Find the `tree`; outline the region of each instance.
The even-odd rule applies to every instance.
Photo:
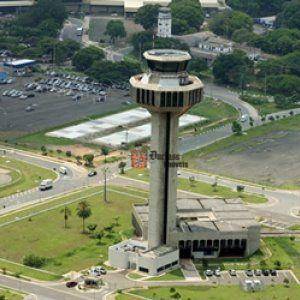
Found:
[[[231,37],[233,41],[239,43],[243,43],[248,42],[254,39],[255,38],[255,34],[247,29],[243,28],[242,28],[234,31]]]
[[[132,44],[134,48],[134,52],[140,56],[141,58],[142,53],[148,50],[153,48],[153,44],[154,44],[154,48],[159,49],[169,48],[170,49],[177,49],[182,50],[189,51],[189,46],[185,43],[182,42],[177,39],[173,38],[164,38],[156,37],[153,41],[153,36],[151,32],[147,31],[145,31],[134,34],[131,39],[131,44]]]
[[[77,51],[72,60],[72,63],[78,71],[85,71],[92,66],[92,64],[96,61],[101,61],[105,56],[103,50],[98,48],[94,46],[91,46],[84,48]]]
[[[105,34],[110,36],[112,43],[116,43],[114,42],[119,38],[125,37],[126,35],[126,33],[123,22],[119,20],[110,20],[107,24]]]
[[[53,19],[47,19],[43,21],[37,26],[37,28],[39,31],[41,36],[43,36],[56,37],[60,28],[60,24],[59,24]]]
[[[174,32],[172,33],[180,34],[184,34],[199,30],[204,20],[204,16],[200,2],[197,0],[173,0],[170,5],[172,16],[172,20]]]
[[[242,128],[241,124],[237,121],[235,121],[237,120],[233,121],[232,126],[232,131],[237,135],[241,135],[242,133]]]
[[[286,2],[283,5],[282,11],[277,15],[276,22],[276,26],[278,27],[295,28],[300,29],[300,1],[298,0],[294,0]]]
[[[253,0],[249,1],[241,0],[226,0],[226,4],[230,6],[232,9],[244,12],[252,16],[253,17],[268,16],[276,14],[281,10],[282,2],[283,4],[284,0],[274,0],[270,1],[262,0]]]
[[[156,4],[154,5],[148,4],[139,8],[135,16],[135,20],[134,18],[135,23],[142,25],[145,30],[154,31],[154,29],[157,25],[157,23],[158,11],[160,6]]]
[[[19,25],[27,27],[33,27],[37,26],[45,20],[52,19],[61,26],[67,17],[67,13],[64,5],[61,0],[38,0],[32,8],[28,12],[21,14],[17,21]]]
[[[268,91],[269,91],[274,94],[281,94],[286,96],[289,97],[296,95],[294,99],[295,103],[297,100],[297,94],[299,98],[300,92],[300,78],[299,76],[283,74],[284,75],[277,75],[269,76],[267,79],[267,85]]]
[[[105,156],[105,160],[104,161],[106,164],[106,157],[109,153],[110,149],[108,147],[104,146],[102,147],[101,148],[101,154]]]
[[[287,54],[296,50],[298,50],[300,37],[300,30],[296,29],[280,28],[269,32],[265,35],[257,38],[251,42],[251,45],[260,48],[264,51],[268,53],[274,54],[283,55]]]
[[[88,228],[90,234],[91,234],[96,230],[97,226],[97,224],[93,223],[92,224],[88,224],[87,228]]]
[[[253,28],[253,22],[252,18],[248,15],[242,12],[236,11],[229,11],[227,10],[225,11],[217,14],[213,17],[209,23],[210,28],[215,34],[224,36],[228,38],[231,38],[233,33],[237,30],[241,29],[245,29],[251,32],[252,32]]]
[[[32,254],[28,254],[23,257],[23,264],[27,266],[37,268],[41,268],[46,262],[46,258],[42,257]]]
[[[60,210],[62,211],[60,212],[64,214],[64,227],[66,230],[67,226],[67,222],[69,218],[71,215],[71,210],[66,206],[65,205],[64,209]]]
[[[81,218],[82,220],[82,231],[84,234],[85,230],[85,219],[89,218],[90,217],[92,213],[89,203],[86,201],[83,201],[79,202],[76,211],[77,209],[77,216]]]
[[[93,165],[94,155],[95,154],[85,154],[84,156],[83,154],[83,159],[86,163],[87,166],[91,166]]]
[[[111,84],[112,83],[120,83],[126,81],[128,81],[131,76],[140,72],[140,65],[139,63],[124,61],[119,62],[105,61],[95,61],[92,66],[88,71],[87,74],[91,77],[103,83]]]
[[[120,162],[118,166],[120,170],[120,174],[125,174],[125,170],[124,170],[126,166],[126,162]]]
[[[243,51],[239,50],[235,50],[230,54],[222,54],[217,57],[213,64],[213,74],[217,82],[239,86],[243,89],[247,82],[249,82],[253,73],[253,63]]]
[[[200,74],[202,71],[206,71],[208,68],[207,62],[204,59],[200,58],[193,58],[189,63],[188,67],[188,71],[191,73],[196,74],[194,75],[200,76]]]

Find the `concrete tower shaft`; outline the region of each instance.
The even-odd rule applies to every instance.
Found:
[[[168,245],[170,233],[176,230],[176,223],[177,175],[176,163],[179,158],[177,147],[178,124],[179,116],[185,112],[195,104],[201,101],[203,93],[203,84],[197,77],[189,75],[186,70],[187,64],[191,57],[187,52],[169,49],[164,49],[160,50],[150,50],[144,53],[149,68],[148,72],[134,76],[130,79],[131,91],[133,97],[139,105],[148,109],[152,116],[152,131],[150,157],[150,189],[149,210],[148,233],[148,244],[149,250],[164,244]]]

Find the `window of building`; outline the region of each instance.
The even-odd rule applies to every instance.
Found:
[[[157,269],[157,273],[158,273],[164,270],[164,266],[161,267]]]
[[[167,101],[166,105],[167,107],[171,107],[171,95],[172,97],[171,92],[167,92]]]
[[[165,104],[166,100],[166,96],[165,92],[162,92],[161,95],[160,103],[160,107],[165,107],[166,105]]]
[[[142,89],[142,94],[141,101],[144,105],[145,103],[145,90]]]
[[[141,95],[140,96],[141,92],[140,94],[140,89],[137,89],[136,92],[137,103],[140,103],[140,99]]]
[[[183,100],[184,96],[183,92],[179,92],[178,107],[183,107],[183,103],[184,101]]]
[[[139,271],[147,273],[149,272],[149,269],[148,268],[140,267],[139,266]]]
[[[172,96],[172,107],[177,107],[177,96],[178,96],[177,92],[174,92]]]
[[[153,105],[154,107],[155,103],[155,96],[154,91],[151,91],[151,105]]]
[[[174,266],[178,264],[178,260],[177,260],[171,263],[173,264],[170,265]]]
[[[166,269],[167,269],[171,268],[171,264],[168,264],[163,267]]]
[[[149,104],[150,102],[150,92],[148,89],[146,92],[146,103]]]

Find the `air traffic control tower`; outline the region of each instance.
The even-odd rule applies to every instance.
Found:
[[[158,50],[154,49],[143,53],[148,65],[148,72],[131,77],[130,82],[132,89],[132,96],[139,105],[147,109],[151,114],[152,133],[151,138],[150,163],[150,188],[149,211],[148,240],[148,246],[150,250],[161,245],[168,245],[169,239],[169,234],[175,231],[176,227],[177,172],[177,164],[179,159],[177,143],[178,125],[179,117],[192,107],[195,104],[201,101],[203,94],[203,85],[199,78],[192,76],[187,73],[187,65],[191,57],[188,52],[170,49],[166,49]]]
[[[172,236],[176,235],[177,225],[177,165],[180,161],[177,148],[177,140],[179,117],[195,104],[200,102],[203,96],[203,84],[198,78],[187,73],[187,65],[191,57],[187,52],[170,49],[152,50],[143,53],[148,65],[148,69],[146,73],[136,75],[130,78],[132,96],[139,105],[147,109],[151,114],[152,131],[151,138],[151,147],[149,155],[150,167],[150,189],[149,204],[141,207],[145,212],[146,220],[148,229],[141,233],[142,238],[123,241],[118,244],[109,247],[109,263],[116,268],[125,269],[136,269],[154,276],[169,269],[179,267],[179,247],[172,242]],[[138,225],[133,222],[134,228]]]

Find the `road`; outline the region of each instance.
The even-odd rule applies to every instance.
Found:
[[[247,115],[251,117],[254,121],[254,127],[261,124],[260,118],[255,108],[246,102],[239,99],[238,93],[232,91],[224,87],[217,85],[213,83],[205,82],[205,87],[204,89],[205,95],[222,101],[232,106],[238,110],[241,115]],[[217,141],[223,139],[232,135],[233,133],[231,128],[231,124],[227,124],[227,125],[210,130],[205,133],[199,135],[187,137],[182,139],[179,143],[179,153],[182,154],[204,147]],[[243,129],[246,130],[250,127],[249,120],[243,124]]]
[[[79,28],[83,26],[82,20],[74,18],[69,18],[64,24],[63,28],[61,31],[59,39],[62,40],[70,39],[81,43],[82,37],[77,35],[77,28]]]

